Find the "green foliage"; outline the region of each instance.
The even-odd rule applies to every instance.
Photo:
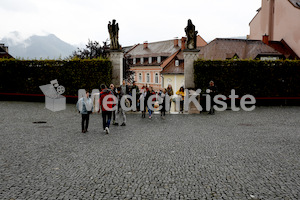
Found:
[[[103,46],[100,45],[99,42],[89,40],[88,43],[84,49],[79,49],[79,48],[75,51],[74,51],[70,57],[71,59],[74,58],[85,59],[102,58],[106,58],[108,57],[108,53],[109,47],[107,44],[107,40],[106,42],[103,42]]]
[[[93,89],[100,89],[100,83],[110,84],[112,77],[112,67],[111,62],[107,59],[84,59],[62,60],[24,60],[0,59],[0,92],[15,93],[40,94],[42,93],[39,86],[49,84],[51,80],[57,79],[59,84],[65,87],[65,93],[62,95],[69,95],[78,96],[78,89],[85,89],[89,91]]]
[[[231,89],[235,89],[238,95],[250,94],[256,97],[300,97],[300,61],[295,60],[275,61],[244,60],[232,60],[220,61],[198,60],[194,62],[194,68],[195,86],[203,91],[207,89],[210,80],[214,81],[218,88],[220,93],[227,96],[230,94]]]

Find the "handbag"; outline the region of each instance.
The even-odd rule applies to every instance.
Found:
[[[154,108],[158,108],[159,106],[159,102],[157,100],[154,104]]]

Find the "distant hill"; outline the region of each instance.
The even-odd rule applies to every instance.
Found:
[[[16,58],[33,59],[48,59],[46,58],[52,59],[65,58],[71,55],[73,51],[77,49],[77,47],[69,44],[63,41],[57,37],[53,34],[50,34],[46,36],[40,36],[34,35],[29,37],[25,39],[17,32],[13,32],[8,35],[4,37],[0,40],[0,43],[4,43],[9,48],[9,52],[12,56]]]

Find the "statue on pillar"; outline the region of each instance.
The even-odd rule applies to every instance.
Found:
[[[192,22],[190,18],[188,21],[187,27],[185,29],[186,34],[187,38],[187,49],[191,50],[196,49],[197,39],[197,35],[198,31],[195,31],[195,27]]]
[[[120,48],[120,46],[118,40],[118,34],[119,28],[118,24],[115,19],[112,20],[112,24],[109,20],[108,29],[110,37],[110,49],[113,50],[119,50]]]

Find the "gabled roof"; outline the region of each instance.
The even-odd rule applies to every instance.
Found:
[[[202,47],[208,44],[207,43],[200,35],[197,35],[197,40],[196,41],[197,45],[196,43],[197,48]]]
[[[284,40],[283,38],[281,41],[269,41],[268,44],[270,46],[285,56],[286,59],[299,59],[299,57],[297,55]]]
[[[161,65],[162,69],[164,69],[176,56],[181,50],[180,48],[179,50],[165,60],[163,62]]]
[[[170,56],[181,48],[181,44],[182,43],[178,42],[178,46],[174,46],[174,40],[167,40],[165,41],[155,42],[151,43],[147,43],[147,48],[144,48],[144,44],[139,44],[134,48],[127,52],[128,55],[131,55],[131,57],[149,57],[166,56]]]
[[[0,44],[0,58],[13,58],[7,51],[8,47],[6,46],[3,45],[5,44]]]
[[[168,58],[168,62],[167,60],[162,64],[164,64],[163,71],[162,69],[161,74],[184,74],[184,65],[183,54],[181,50],[181,49]],[[176,66],[175,63],[176,60],[179,60],[179,66]],[[181,58],[183,59],[180,59]]]
[[[300,9],[300,0],[289,0],[290,3],[295,7],[299,9]]]
[[[201,48],[199,53],[199,57],[203,59],[214,60],[224,60],[229,58],[227,57],[231,55],[234,56],[238,56],[238,58],[243,59],[254,59],[260,56],[279,56],[279,57],[283,56],[283,55],[271,47],[263,43],[262,41],[258,40],[235,39],[220,38],[216,38],[207,45]]]

